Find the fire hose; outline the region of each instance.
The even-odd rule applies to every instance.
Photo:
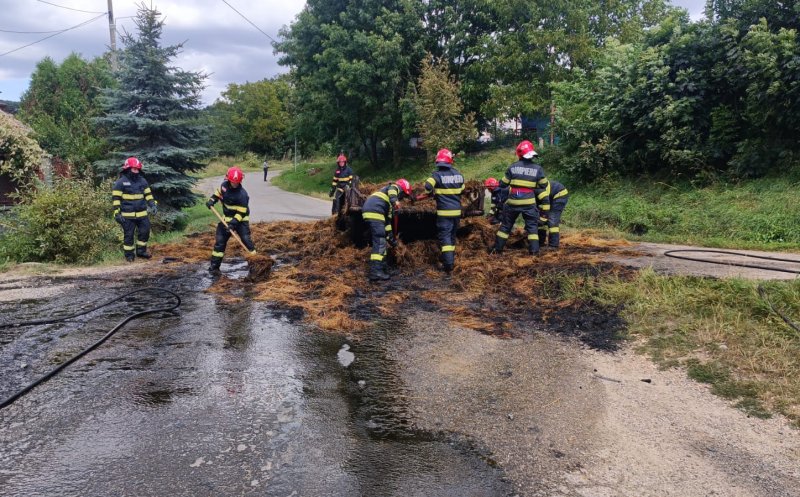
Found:
[[[167,294],[174,299],[174,303],[162,307],[152,308],[129,315],[110,330],[99,340],[35,381],[1,402],[0,409],[7,407],[39,385],[47,381],[67,367],[102,344],[129,322],[135,319],[151,314],[174,311],[181,305],[181,298],[175,293],[167,289],[154,287],[144,287],[127,293],[86,310],[64,317],[40,320],[0,323],[0,329],[48,324],[66,321],[89,313],[119,301],[133,294],[144,292],[158,292]]]

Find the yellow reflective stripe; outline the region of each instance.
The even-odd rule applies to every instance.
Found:
[[[336,178],[334,179],[340,182],[343,182],[352,180],[352,176],[347,176],[349,177],[344,177]]]
[[[527,237],[528,240],[537,240],[538,242],[538,234],[528,234]]]
[[[221,258],[224,256],[224,252],[212,251],[211,255],[213,256],[211,257],[217,257]]]
[[[390,185],[389,189],[392,190],[394,190],[396,195],[399,195],[400,193],[400,188],[396,185]]]
[[[240,206],[236,205],[227,204],[223,203],[223,206],[228,209],[231,210],[242,213],[247,213],[247,207]]]
[[[496,232],[496,236],[501,238],[504,239],[508,239],[510,235],[501,231]]]
[[[146,217],[148,214],[146,210],[145,211],[133,212],[123,212],[121,213],[123,217],[129,218],[133,218]]]
[[[150,194],[151,192],[151,190],[149,186],[145,188],[144,191],[145,194]]]
[[[541,225],[538,227],[538,231],[542,231],[547,232],[548,230],[548,226],[546,225]]]
[[[332,185],[330,186],[337,186],[337,180],[335,177],[332,182]]]
[[[537,197],[540,201],[541,200],[548,197],[548,192],[546,191],[544,191],[538,195]]]
[[[121,196],[123,192],[120,190],[113,190],[112,193],[113,196]]]
[[[435,179],[431,177],[430,177],[424,182],[426,183],[433,187],[435,186]]]
[[[517,186],[533,188],[537,186],[536,182],[518,179],[513,179],[509,182],[511,186]]]
[[[547,204],[539,206],[539,210],[542,211],[549,211],[551,207],[549,204]]]
[[[124,245],[123,243],[123,249],[126,251],[131,251],[135,249],[135,246],[131,245]]]
[[[119,206],[121,205],[121,201],[119,200],[113,200],[112,204],[114,205],[112,206]]]
[[[561,198],[562,197],[568,195],[568,192],[566,188],[555,195],[554,194],[553,199]]]
[[[437,210],[437,214],[438,216],[447,217],[454,217],[461,216],[461,211],[460,209],[458,210]]]
[[[143,199],[145,195],[141,194],[122,194],[122,199],[125,200],[134,200]]]
[[[217,188],[214,193],[213,195],[221,199],[222,197],[222,193],[220,188]]]
[[[234,219],[235,217],[239,222],[243,221],[243,216],[239,213],[238,213],[234,215]]]
[[[385,231],[390,232],[388,231],[393,231],[392,225],[391,224],[387,224],[386,226],[385,224]]]
[[[447,246],[442,246],[441,251],[444,252],[450,252],[455,251],[455,246],[453,245],[445,245]]]
[[[382,254],[378,254],[372,253],[370,256],[370,260],[373,261],[382,261],[384,257]]]
[[[507,200],[507,204],[512,205],[531,205],[535,203],[537,199],[533,198],[528,198],[530,199],[509,199]]]
[[[558,233],[560,232],[560,228],[557,226],[549,228],[550,233]]]
[[[145,197],[145,200],[150,201],[154,200],[154,198],[151,194],[147,194]]]
[[[464,191],[464,187],[460,187],[462,188],[457,188],[447,189],[443,188],[435,189],[434,192],[436,194],[460,194]]]
[[[383,215],[378,213],[368,212],[362,212],[362,218],[365,220],[376,220],[384,222],[387,218]]]
[[[148,246],[147,245],[147,242],[139,241],[137,240],[136,244],[139,246],[144,247]]]
[[[508,185],[510,181],[507,177],[503,176],[505,177],[501,178],[500,182],[504,184]]]
[[[390,202],[389,196],[386,194],[380,191],[377,191],[371,194],[371,195],[382,199],[387,202]]]
[[[549,180],[545,177],[540,179],[539,178],[538,183],[541,185],[549,184]]]

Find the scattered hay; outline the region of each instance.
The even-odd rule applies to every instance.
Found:
[[[347,235],[337,230],[333,219],[309,223],[294,222],[256,223],[251,225],[252,236],[259,254],[267,254],[263,272],[270,277],[255,279],[250,293],[256,300],[271,301],[303,311],[306,320],[325,330],[347,333],[362,330],[368,326],[372,311],[391,316],[403,305],[423,305],[444,310],[453,322],[497,336],[510,336],[527,330],[515,330],[511,322],[526,322],[528,330],[557,329],[569,334],[592,332],[581,328],[589,314],[586,301],[565,298],[564,285],[569,284],[574,293],[605,274],[627,279],[633,272],[605,260],[605,254],[623,252],[631,245],[626,241],[606,240],[583,234],[564,234],[560,251],[545,250],[537,259],[527,254],[525,233],[520,230],[512,232],[503,255],[487,255],[487,249],[493,242],[498,227],[478,217],[464,219],[458,233],[456,268],[449,278],[437,269],[439,248],[433,239],[401,244],[389,252],[389,261],[401,271],[388,283],[369,283],[365,277],[370,248],[355,248]],[[214,239],[209,233],[187,238],[182,244],[162,247],[159,254],[196,262],[207,261]],[[603,338],[589,338],[587,342],[605,346],[619,323],[613,319],[594,317],[592,321],[613,330],[601,330]],[[208,291],[221,295],[233,295],[233,286],[242,283],[221,278]]]

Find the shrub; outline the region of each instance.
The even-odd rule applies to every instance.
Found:
[[[90,182],[62,179],[52,187],[44,186],[33,192],[14,210],[13,214],[2,221],[3,233],[0,239],[0,258],[9,258],[18,262],[35,262],[84,263],[96,261],[102,253],[117,244],[118,229],[111,217],[112,208],[107,188],[97,190]]]

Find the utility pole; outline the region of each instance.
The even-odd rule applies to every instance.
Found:
[[[297,167],[297,138],[295,135],[294,157],[294,170],[296,173]]]
[[[110,38],[111,60],[111,66],[113,71],[116,72],[118,69],[118,65],[116,47],[116,34],[115,21],[113,13],[113,0],[107,0],[108,10],[108,17]]]

